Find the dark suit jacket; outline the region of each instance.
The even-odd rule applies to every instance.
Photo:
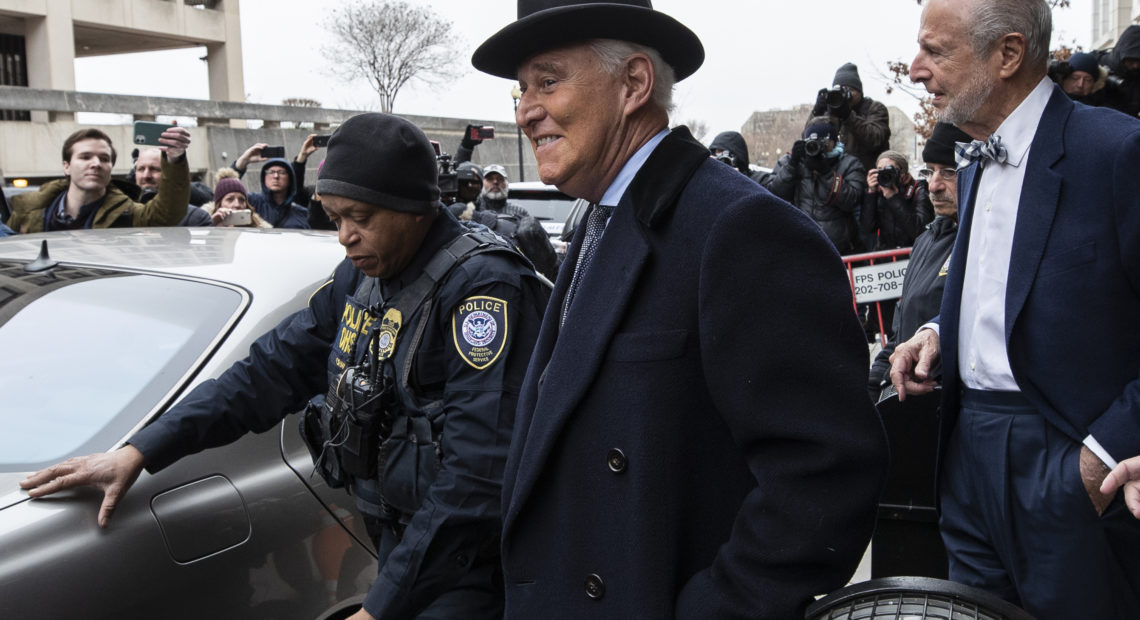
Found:
[[[842,586],[856,567],[869,539],[887,457],[882,427],[864,389],[868,356],[840,258],[814,222],[731,168],[709,158],[707,150],[681,128],[658,145],[617,207],[561,331],[557,320],[585,228],[581,227],[557,282],[523,388],[505,480],[503,544],[508,618],[627,618],[718,617],[787,618],[799,614],[812,596]]]
[[[1023,394],[1050,423],[1080,443],[1090,432],[1116,460],[1140,454],[1140,126],[1140,121],[1111,110],[1075,104],[1055,86],[1030,148],[1014,233],[1005,305],[1005,332],[1011,370]],[[953,428],[959,411],[958,338],[961,296],[977,176],[977,164],[962,170],[958,186],[959,196],[971,198],[963,206],[958,237],[952,254],[940,318],[943,378],[942,445]]]

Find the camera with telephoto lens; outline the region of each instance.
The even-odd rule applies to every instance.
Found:
[[[820,137],[813,133],[809,137],[804,140],[804,153],[810,157],[819,157],[831,150],[829,144],[830,141],[828,136],[824,136]]]
[[[878,169],[878,176],[877,174],[878,184],[881,186],[892,188],[896,188],[900,179],[899,171],[893,166],[888,165]]]
[[[850,88],[847,86],[839,86],[837,85],[827,90],[826,97],[827,106],[835,108],[842,105],[850,99]]]

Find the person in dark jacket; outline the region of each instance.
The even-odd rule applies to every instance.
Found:
[[[845,152],[843,143],[839,142],[835,121],[829,117],[814,117],[807,122],[801,139],[795,142],[790,152],[780,159],[772,173],[765,178],[767,190],[788,201],[811,217],[823,230],[840,254],[848,254],[863,250],[859,237],[856,210],[862,200],[866,187],[866,172],[857,158]]]
[[[216,378],[205,381],[115,451],[73,459],[39,472],[20,484],[36,497],[85,483],[103,488],[105,496],[97,521],[105,527],[118,500],[145,468],[157,472],[189,454],[230,443],[249,432],[265,432],[321,394],[351,410],[354,422],[382,415],[390,430],[352,431],[341,406],[332,405],[325,419],[354,441],[333,435],[310,447],[322,473],[335,460],[341,483],[352,493],[377,551],[380,569],[360,609],[350,620],[464,619],[499,620],[503,614],[503,590],[498,535],[501,525],[500,491],[518,396],[549,291],[521,256],[489,235],[473,233],[440,206],[435,154],[426,136],[406,119],[374,112],[349,118],[334,132],[317,186],[325,207],[340,225],[339,238],[348,255],[302,309],[286,318],[250,346],[250,354]],[[375,366],[384,390],[368,390],[355,381],[350,389],[366,391],[370,402],[385,402],[380,413],[354,408],[344,386]],[[352,473],[347,456],[355,446],[376,460],[366,474]],[[313,420],[311,407],[305,412],[306,431]]]
[[[1051,60],[1048,72],[1049,77],[1060,86],[1072,100],[1094,106],[1105,106],[1111,91],[1107,88],[1109,69],[1099,64],[1095,55],[1083,52],[1078,52],[1071,55],[1068,60]]]
[[[309,229],[308,209],[292,201],[297,194],[297,180],[293,167],[288,160],[281,158],[266,159],[261,154],[261,150],[269,145],[258,142],[245,151],[231,166],[243,177],[249,163],[264,162],[260,175],[262,192],[249,194],[249,201],[259,215],[275,228]]]
[[[1130,25],[1119,37],[1111,53],[1101,57],[1102,64],[1107,64],[1110,73],[1104,105],[1123,112],[1130,116],[1136,117],[1140,112],[1140,25]]]
[[[820,89],[812,114],[813,118],[828,115],[838,119],[839,139],[844,144],[846,152],[858,158],[866,171],[873,168],[878,154],[888,150],[890,137],[889,114],[885,105],[864,96],[862,83],[855,64],[847,62],[836,71],[831,88]],[[838,89],[837,94],[829,96],[829,90]]]
[[[710,153],[712,157],[729,165],[751,178],[752,173],[749,167],[749,157],[747,144],[744,138],[738,131],[726,131],[717,135],[709,146]]]
[[[896,151],[886,151],[879,156],[876,167],[867,173],[867,192],[864,197],[860,219],[861,231],[867,251],[910,247],[915,239],[934,218],[933,208],[928,197],[927,182],[913,178],[909,171],[909,163],[904,155]]]
[[[929,187],[929,195],[935,217],[914,242],[903,284],[901,295],[896,305],[892,328],[893,335],[876,356],[870,368],[868,390],[872,400],[878,401],[881,391],[890,384],[889,359],[899,342],[909,339],[919,328],[939,313],[947,265],[956,234],[958,221],[956,164],[954,151],[956,142],[968,143],[973,140],[967,133],[948,123],[937,123],[922,152],[925,167],[923,174]]]

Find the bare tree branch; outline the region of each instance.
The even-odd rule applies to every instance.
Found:
[[[353,2],[333,11],[323,26],[331,34],[331,42],[322,47],[322,53],[329,62],[329,71],[346,83],[363,78],[379,95],[381,111],[390,113],[400,90],[412,80],[434,83],[457,77],[455,39],[451,22],[441,17],[429,8],[411,5],[401,0],[370,0],[366,2]]]

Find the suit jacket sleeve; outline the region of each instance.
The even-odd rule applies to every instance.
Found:
[[[1140,131],[1134,131],[1124,142],[1124,146],[1117,156],[1110,181],[1115,189],[1113,207],[1117,223],[1118,246],[1121,254],[1120,259],[1128,278],[1134,295],[1140,295],[1140,177],[1137,173],[1137,164],[1140,160]],[[1115,459],[1120,460],[1140,454],[1140,377],[1134,377],[1124,387],[1120,396],[1089,426],[1089,432]],[[1137,325],[1131,324],[1126,329],[1135,329]]]
[[[710,567],[695,574],[680,592],[676,606],[678,618],[799,618],[813,597],[844,585],[860,561],[872,532],[878,496],[885,476],[887,451],[882,426],[867,394],[867,348],[851,305],[851,295],[839,257],[812,221],[773,202],[730,206],[712,229],[702,257],[699,294],[701,359],[714,405],[728,425],[758,483],[741,505],[729,540],[719,550]],[[776,226],[762,215],[775,209],[788,212]],[[755,252],[740,252],[747,246],[765,248]]]

